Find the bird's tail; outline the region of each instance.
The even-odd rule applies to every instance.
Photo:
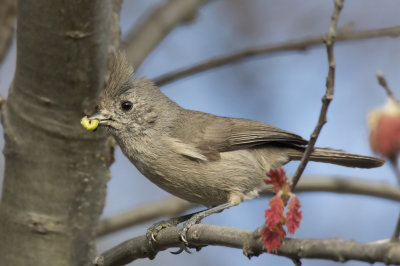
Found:
[[[328,148],[315,148],[310,157],[311,161],[321,162],[335,164],[344,166],[348,167],[369,168],[373,168],[378,167],[384,164],[384,161],[380,159],[372,157],[348,153],[344,151],[340,150],[336,150]],[[301,160],[304,151],[298,150],[293,150],[289,155],[291,160]]]

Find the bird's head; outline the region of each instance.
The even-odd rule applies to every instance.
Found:
[[[125,54],[120,52],[115,54],[109,78],[105,89],[100,96],[98,101],[97,112],[87,118],[89,122],[98,120],[98,126],[103,126],[110,130],[113,135],[118,135],[124,133],[130,133],[139,134],[152,127],[156,124],[158,118],[159,110],[157,107],[157,99],[161,93],[158,88],[150,81],[144,78],[138,79],[133,79],[133,68],[127,61]]]

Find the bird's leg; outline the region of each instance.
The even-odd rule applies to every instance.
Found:
[[[195,212],[190,214],[172,218],[170,219],[161,221],[154,224],[147,229],[146,236],[149,241],[150,246],[153,246],[153,244],[156,240],[156,235],[157,237],[158,232],[165,228],[169,227],[176,226],[180,223],[181,223],[189,219],[194,215],[198,213],[199,212]]]
[[[223,204],[192,214],[191,215],[183,225],[179,233],[179,236],[181,240],[187,247],[188,243],[187,238],[187,233],[191,226],[196,225],[194,224],[200,223],[201,220],[211,215],[211,214],[218,213],[224,210],[233,206],[235,205],[230,202],[228,202]]]

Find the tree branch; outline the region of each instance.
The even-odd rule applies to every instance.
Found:
[[[269,45],[251,48],[228,55],[214,58],[183,69],[170,72],[154,78],[152,79],[158,86],[162,86],[180,79],[212,69],[224,66],[225,65],[242,61],[246,59],[254,58],[255,56],[290,51],[304,51],[310,48],[322,45],[324,36],[316,36],[314,37],[310,37],[303,39],[290,41],[274,45]],[[357,32],[349,31],[345,31],[338,34],[336,38],[336,42],[350,41],[386,37],[398,37],[400,34],[400,26],[384,28],[374,30],[356,31]]]
[[[326,92],[322,99],[322,105],[319,117],[318,122],[311,136],[306,149],[305,150],[299,165],[292,179],[292,190],[294,190],[308,162],[315,145],[317,139],[322,128],[327,121],[327,112],[329,105],[333,98],[334,90],[335,72],[334,47],[335,40],[336,36],[336,30],[339,16],[340,12],[343,7],[344,0],[335,0],[334,2],[335,4],[330,26],[327,36],[324,40],[326,47],[327,51],[329,68],[326,83]]]
[[[176,198],[169,198],[147,204],[135,209],[120,214],[115,216],[101,220],[97,232],[97,236],[105,235],[116,231],[152,220],[157,218],[166,217],[174,217],[179,215],[185,211],[189,209],[193,208],[198,205]]]
[[[14,33],[14,26],[16,18],[17,0],[2,0],[0,3],[0,65],[7,54],[8,51],[12,42],[13,37]]]
[[[358,243],[353,240],[345,241],[338,239],[286,239],[284,243],[276,254],[282,256],[297,260],[303,258],[324,259],[342,262],[353,260],[363,261],[371,263],[376,262],[383,262],[387,264],[400,264],[400,244],[385,240],[369,243]],[[110,249],[95,259],[92,265],[101,266],[118,266],[126,264],[140,258],[148,258],[152,259],[159,251],[174,247],[180,247],[182,244],[179,239],[179,227],[170,227],[159,232],[156,239],[153,249],[150,245],[145,235],[139,236],[124,242]],[[191,227],[188,232],[188,240],[192,247],[201,247],[209,245],[222,246],[243,249],[244,254],[250,258],[253,256],[257,256],[265,252],[262,247],[262,243],[259,241],[260,235],[258,230],[252,231],[220,226],[200,224]]]
[[[125,43],[124,47],[127,53],[128,61],[137,69],[152,50],[176,27],[182,23],[190,21],[195,17],[198,9],[211,0],[169,0],[164,3],[150,12],[140,24],[129,32],[126,37],[124,43]]]
[[[165,199],[147,204],[129,211],[104,219],[100,223],[97,232],[98,237],[108,234],[133,226],[153,220],[165,217],[175,217],[192,208],[199,206],[177,198]],[[353,194],[377,197],[400,202],[400,189],[394,186],[389,186],[382,183],[374,182],[369,182],[352,178],[336,178],[322,177],[320,178],[305,178],[300,180],[296,188],[296,193],[307,192],[329,192],[345,194]],[[272,196],[271,191],[265,190],[260,194],[266,196]]]
[[[376,197],[395,201],[400,202],[400,188],[394,186],[390,186],[380,182],[367,182],[363,180],[359,179],[342,177],[340,178],[335,178],[324,177],[320,178],[305,178],[300,180],[296,188],[296,193],[305,192],[330,192],[342,194],[352,194]]]

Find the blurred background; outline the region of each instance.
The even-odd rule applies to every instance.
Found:
[[[183,79],[163,87],[163,92],[183,107],[224,116],[240,117],[262,121],[296,133],[308,139],[316,124],[321,105],[321,98],[325,92],[325,80],[328,69],[326,52],[323,45],[303,52],[289,52],[257,57],[240,63],[230,65]],[[333,7],[333,1],[310,0],[306,1],[280,0],[217,0],[205,5],[192,23],[178,27],[157,47],[136,72],[136,76],[146,76],[150,78],[220,55],[224,55],[250,47],[321,35],[327,32]],[[328,122],[323,129],[317,142],[317,146],[344,149],[353,153],[372,155],[368,142],[366,115],[368,111],[385,103],[387,95],[378,84],[375,75],[377,70],[382,70],[395,94],[400,98],[400,39],[390,38],[381,38],[368,40],[339,43],[335,45],[336,73],[335,96],[328,113]],[[293,237],[304,238],[341,238],[345,240],[353,239],[362,242],[390,238],[394,229],[400,208],[398,203],[386,200],[363,196],[323,193],[300,193],[299,197],[302,205],[303,219],[300,228]],[[143,177],[118,149],[116,153],[116,160],[111,169],[113,178],[109,181],[107,201],[103,216],[108,217],[152,201],[159,200],[171,196]],[[136,261],[131,265],[245,265],[293,265],[289,259],[266,254],[248,260],[240,250],[221,247],[207,247],[192,254],[173,255],[168,252],[160,252],[153,261],[146,259]],[[354,30],[374,29],[400,25],[399,2],[395,0],[351,0],[346,2],[339,20],[339,28],[352,23]],[[269,198],[258,198],[205,219],[204,223],[238,227],[252,230],[264,224],[264,211],[268,206]],[[332,165],[309,163],[304,175],[346,176],[396,185],[396,180],[389,165],[370,170],[351,169]],[[153,8],[164,1],[148,0],[144,1],[125,1],[121,12],[121,26],[123,35]],[[99,253],[125,240],[145,233],[149,223],[100,238],[98,242]],[[0,92],[5,97],[13,76],[15,65],[15,42],[5,62],[0,67]],[[303,265],[337,265],[338,263],[319,260],[303,260]],[[298,163],[291,163],[284,168],[289,176],[295,172]],[[344,265],[368,265],[365,263],[350,261]],[[5,159],[1,157],[0,166],[2,175]]]

